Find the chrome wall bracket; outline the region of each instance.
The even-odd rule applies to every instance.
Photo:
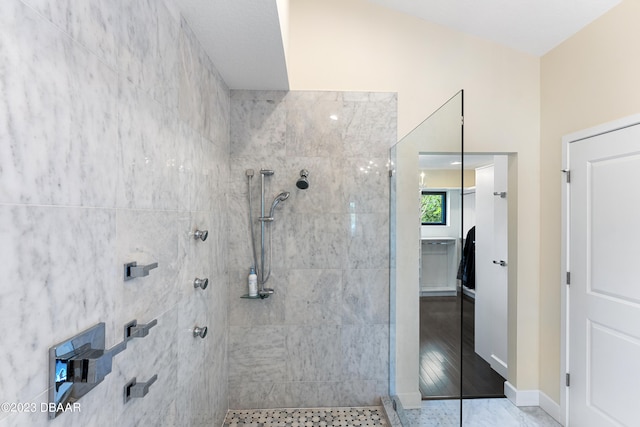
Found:
[[[124,387],[124,403],[128,402],[133,398],[143,398],[148,394],[150,386],[157,380],[157,374],[156,374],[146,382],[142,382],[138,383],[135,377],[127,383]]]
[[[101,322],[94,326],[69,339],[59,343],[49,349],[49,407],[57,409],[49,412],[49,419],[53,419],[62,412],[64,407],[68,404],[75,402],[94,388],[112,371],[112,362],[114,356],[126,349],[126,340],[109,349],[105,349],[105,323]]]
[[[507,193],[505,192],[493,192],[494,197],[495,196],[499,196],[501,198],[505,198],[507,197]]]
[[[151,264],[138,266],[136,261],[124,264],[124,281],[135,279],[133,278],[148,276],[150,270],[159,267],[157,262]]]
[[[124,341],[128,341],[134,338],[141,338],[145,337],[149,334],[149,330],[157,324],[157,318],[146,324],[138,324],[135,319],[128,323],[124,327]]]

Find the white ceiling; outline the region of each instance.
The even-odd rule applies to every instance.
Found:
[[[435,23],[466,33],[472,34],[509,47],[538,56],[545,54],[620,2],[620,0],[448,0],[368,0],[368,1]]]
[[[443,170],[453,170],[460,169],[460,164],[454,164],[454,162],[458,162],[462,159],[460,154],[421,154],[419,157],[419,170],[426,170],[432,169]],[[490,165],[490,164],[494,163],[494,154],[464,154],[464,170],[472,170],[478,167]]]
[[[367,0],[374,3],[501,44],[539,56],[544,54],[619,3],[621,0],[380,0]],[[230,88],[237,89],[288,90],[288,81],[284,49],[280,29],[276,0],[174,0]]]
[[[176,5],[180,10],[198,39],[227,84],[232,89],[285,90],[289,88],[285,57],[276,0],[175,0]]]

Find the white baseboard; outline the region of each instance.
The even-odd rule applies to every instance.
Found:
[[[561,420],[561,409],[559,404],[554,401],[547,395],[543,392],[539,390],[518,390],[514,387],[509,382],[505,382],[504,391],[506,397],[516,406],[535,406],[539,407],[561,424],[564,424]]]
[[[421,288],[419,296],[422,297],[431,297],[452,296],[456,296],[458,292],[454,289],[446,288],[436,288],[432,289],[426,288]]]
[[[540,393],[539,390],[518,390],[512,385],[507,381],[504,386],[504,392],[506,397],[516,406],[539,406],[539,397]]]
[[[397,393],[397,397],[399,398],[403,408],[406,409],[421,409],[422,396],[419,391],[412,393]]]
[[[561,424],[563,424],[560,405],[554,401],[547,395],[541,391],[539,393],[539,403],[540,408],[544,410],[548,414]]]
[[[508,368],[506,363],[495,355],[496,354],[491,354],[491,360],[490,364],[491,368],[495,370],[498,373],[504,378],[507,378],[508,374]]]

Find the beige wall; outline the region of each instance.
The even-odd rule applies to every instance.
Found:
[[[540,212],[539,194],[540,118],[540,59],[523,53],[374,5],[363,0],[295,0],[290,3],[288,70],[291,90],[387,91],[398,92],[398,118],[399,138],[405,135],[460,89],[465,89],[465,150],[469,152],[517,152],[518,234],[517,321],[511,325],[517,338],[510,356],[510,381],[519,389],[538,389],[539,262]]]
[[[618,6],[583,30],[543,57],[541,61],[541,169],[540,182],[545,208],[541,212],[540,333],[540,388],[555,400],[559,402],[560,390],[560,291],[561,269],[560,262],[561,210],[561,139],[563,135],[630,115],[640,113],[640,86],[638,80],[640,73],[640,60],[637,43],[640,38],[640,1],[626,0]]]

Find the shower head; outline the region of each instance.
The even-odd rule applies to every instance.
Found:
[[[297,181],[296,184],[297,188],[304,190],[306,190],[309,186],[308,178],[309,172],[305,169],[304,169],[300,171],[300,177]]]
[[[274,205],[275,205],[281,201],[283,201],[289,198],[290,194],[289,192],[285,191],[284,191],[279,194],[278,194],[274,200]]]
[[[276,196],[272,204],[269,216],[271,218],[273,218],[274,209],[280,202],[285,200],[289,198],[290,194],[289,192],[285,191],[282,192]]]

